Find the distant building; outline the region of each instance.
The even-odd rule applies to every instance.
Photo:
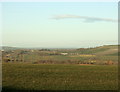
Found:
[[[70,53],[70,55],[79,55],[79,53]]]
[[[34,50],[31,50],[31,52],[34,52]]]
[[[61,53],[61,55],[68,55],[68,53]]]
[[[6,57],[10,57],[12,55],[8,54],[7,53]]]
[[[1,50],[1,52],[4,52],[4,50]]]

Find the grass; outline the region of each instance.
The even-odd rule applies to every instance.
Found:
[[[117,86],[118,81],[117,77],[118,75],[117,70],[117,66],[113,65],[93,65],[95,66],[90,65],[86,66],[75,65],[68,65],[64,64],[60,65],[44,64],[28,64],[18,63],[20,64],[12,63],[4,63],[3,66],[3,91],[12,89],[13,90],[117,90],[118,86]]]

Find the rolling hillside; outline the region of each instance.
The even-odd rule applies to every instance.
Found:
[[[82,54],[89,54],[102,55],[113,55],[111,54],[116,55],[117,55],[118,51],[118,46],[116,45],[106,45],[102,46],[94,48],[90,48],[84,49],[85,48],[80,49],[82,48],[78,49],[77,50]]]
[[[101,46],[93,48],[88,48],[72,49],[28,49],[28,48],[26,49],[10,47],[8,47],[4,49],[5,51],[3,52],[3,56],[4,60],[8,60],[7,59],[9,56],[9,61],[12,62],[21,62],[38,63],[42,63],[59,64],[73,64],[88,63],[93,62],[93,61],[97,63],[95,64],[104,64],[109,61],[111,61],[115,63],[113,64],[117,64],[118,60],[118,46],[116,45],[103,45],[105,46]],[[63,55],[63,53],[68,53],[65,55]]]

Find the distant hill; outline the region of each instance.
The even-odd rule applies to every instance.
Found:
[[[0,49],[1,50],[7,51],[19,49],[21,48],[15,47],[3,46],[1,46]]]
[[[118,54],[118,46],[116,45],[103,45],[105,46],[101,46],[93,48],[84,48],[76,49],[82,54],[90,54],[103,55],[111,55],[109,54],[113,55],[111,54],[116,55]]]
[[[82,48],[76,49],[78,48],[70,49],[45,49],[35,48],[37,49],[31,48],[23,48],[15,47],[3,46],[3,48],[1,49],[5,50],[5,54],[7,53],[8,55],[8,53],[15,57],[20,58],[20,59],[22,58],[18,57],[18,54],[20,54],[24,56],[24,59],[23,60],[26,62],[38,62],[43,63],[47,62],[52,63],[57,63],[55,64],[60,63],[73,63],[73,62],[75,63],[95,61],[96,62],[99,64],[103,64],[107,61],[108,61],[112,60],[110,61],[117,63],[118,61],[118,46],[116,45],[103,45],[105,46],[101,46],[92,48]],[[67,53],[67,55],[63,55],[60,53]],[[15,50],[16,51],[11,51],[11,50]],[[14,53],[11,53],[12,52]],[[120,55],[120,52],[119,53]]]
[[[104,49],[105,48],[107,49],[101,52],[95,53],[98,55],[117,55],[118,53],[118,46],[116,45],[110,45],[106,46],[100,47]]]
[[[103,45],[105,46],[101,46],[93,48],[83,48],[75,49],[75,48],[71,51],[70,50],[72,49],[68,49],[66,50],[68,53],[71,52],[72,53],[73,52],[74,53],[75,52],[81,54],[90,54],[103,55],[117,55],[118,53],[118,45]],[[0,47],[0,50],[10,51],[11,50],[24,49],[35,49],[35,48],[22,48],[16,47],[2,46],[4,47]],[[61,49],[62,51],[66,51],[65,50],[66,49]],[[41,48],[36,48],[37,49],[35,50],[39,49]],[[53,48],[52,50],[54,50]]]

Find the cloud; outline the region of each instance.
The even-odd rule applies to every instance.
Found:
[[[118,22],[118,20],[117,19],[103,18],[94,17],[84,16],[70,15],[58,15],[56,16],[55,16],[51,19],[57,19],[55,20],[64,19],[84,19],[85,21],[83,22],[97,22],[101,21],[110,22]]]

